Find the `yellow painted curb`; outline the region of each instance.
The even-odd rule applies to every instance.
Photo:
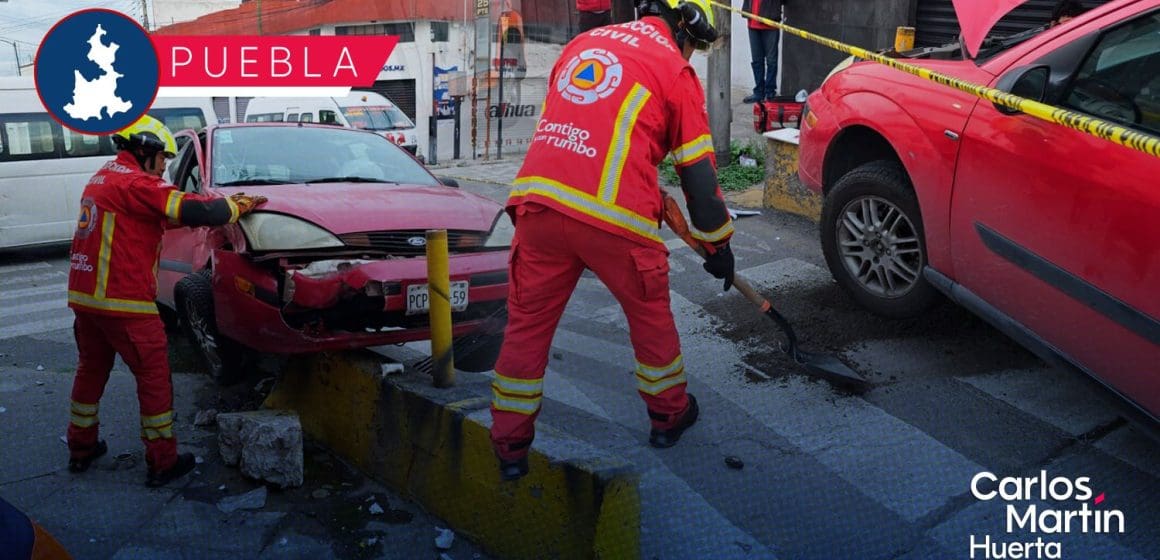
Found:
[[[518,482],[501,482],[489,435],[490,418],[487,382],[462,381],[455,388],[435,389],[429,377],[413,374],[383,378],[378,359],[363,353],[326,353],[297,359],[289,365],[265,402],[266,407],[296,410],[306,433],[373,476],[407,495],[495,556],[514,559],[575,558],[637,559],[640,554],[640,522],[639,475],[626,463],[542,425],[537,425],[537,438],[529,457],[530,473]]]
[[[766,177],[763,201],[763,206],[807,217],[816,222],[820,221],[822,206],[821,197],[802,185],[798,177],[798,156],[799,148],[797,144],[773,139],[767,139]]]

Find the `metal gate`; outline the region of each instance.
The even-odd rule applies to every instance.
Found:
[[[915,46],[920,47],[939,46],[956,41],[960,31],[952,0],[918,0],[916,12],[916,29]],[[1010,35],[1048,23],[1058,0],[1029,0],[1027,3],[1013,10],[997,23],[992,32],[997,35]],[[1111,0],[1082,0],[1081,4],[1087,8],[1094,8]]]
[[[378,81],[369,89],[386,97],[406,114],[412,121],[416,120],[416,81],[412,79],[410,80],[388,80]]]

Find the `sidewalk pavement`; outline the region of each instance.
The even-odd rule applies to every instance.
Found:
[[[449,177],[462,181],[510,186],[523,162],[525,153],[514,147],[498,159],[491,153],[489,159],[477,159],[443,160],[429,167],[435,175]],[[731,140],[745,142],[751,140],[763,139],[753,128],[753,105],[742,103],[741,100],[750,93],[747,89],[734,87],[732,92],[733,110],[731,125]]]
[[[66,469],[68,453],[63,438],[68,421],[69,400],[76,350],[61,341],[37,341],[0,352],[0,420],[0,495],[49,531],[76,559],[198,559],[225,558],[325,560],[338,558],[381,559],[440,558],[442,552],[455,559],[484,558],[477,547],[459,535],[450,550],[437,550],[435,540],[444,524],[307,441],[305,452],[305,485],[282,490],[247,479],[234,467],[225,466],[219,454],[216,426],[196,427],[192,423],[199,408],[228,405],[221,395],[237,404],[249,404],[254,380],[239,388],[221,390],[202,373],[181,373],[182,356],[172,357],[179,450],[193,452],[199,459],[197,470],[161,489],[147,489],[134,379],[119,360],[99,408],[102,436],[110,450],[85,473],[73,474]],[[230,504],[243,495],[254,503],[235,510]]]

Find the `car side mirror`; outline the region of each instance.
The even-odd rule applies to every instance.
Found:
[[[460,185],[456,179],[448,177],[436,177],[443,185],[455,188],[460,188]]]
[[[1019,66],[1003,76],[997,84],[996,89],[1024,98],[1040,102],[1044,100],[1050,75],[1050,67],[1046,65]],[[1019,114],[1021,111],[994,102],[994,105],[999,112],[1009,115]]]

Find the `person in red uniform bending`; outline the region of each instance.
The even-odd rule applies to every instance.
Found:
[[[651,422],[650,444],[659,448],[672,447],[698,417],[698,402],[688,393],[679,338],[670,306],[668,251],[659,234],[663,205],[657,167],[670,153],[675,160],[696,237],[709,252],[705,270],[724,281],[725,291],[732,285],[734,264],[729,242],[734,229],[718,183],[703,89],[688,60],[696,49],[707,49],[716,38],[709,0],[638,0],[639,20],[595,29],[569,42],[550,74],[548,94],[537,130],[505,207],[516,225],[510,259],[509,319],[493,385],[491,436],[503,479],[516,480],[528,472],[527,458],[541,404],[543,379],[552,337],[573,290],[585,269],[593,271],[615,296],[627,316],[635,359],[635,381]]]
[[[83,191],[80,214],[71,247],[71,268],[68,284],[68,301],[75,314],[74,330],[79,356],[71,397],[71,414],[67,433],[70,472],[82,472],[107,451],[107,444],[98,438],[98,405],[118,353],[136,377],[142,432],[148,468],[147,486],[162,486],[188,473],[196,463],[191,453],[178,454],[173,429],[174,414],[166,335],[155,302],[161,239],[165,229],[186,226],[214,226],[235,222],[266,199],[239,194],[224,198],[184,193],[161,180],[167,159],[174,157],[177,150],[174,137],[162,123],[147,115],[112,137],[119,151],[115,159],[105,164],[91,179]]]

